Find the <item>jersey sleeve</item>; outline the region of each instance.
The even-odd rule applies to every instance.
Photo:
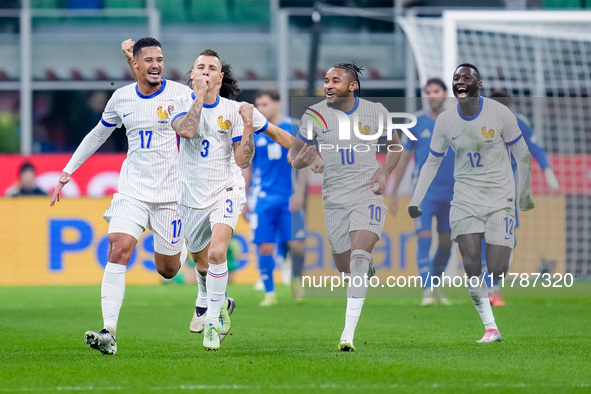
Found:
[[[253,114],[253,131],[256,135],[263,132],[268,128],[269,124],[268,120],[264,117],[260,111],[255,108],[254,107]]]
[[[502,127],[501,135],[507,146],[510,146],[514,144],[523,137],[522,133],[517,123],[517,120],[515,116],[508,108],[503,106],[499,114]]]
[[[302,116],[298,133],[297,134],[298,138],[299,138],[306,143],[312,143],[315,141],[318,134],[319,126],[323,119],[318,112],[309,108]]]
[[[437,157],[443,157],[447,151],[449,146],[449,141],[446,134],[446,124],[445,119],[440,115],[436,120],[431,140],[430,149],[431,154]]]
[[[113,127],[117,128],[122,126],[122,120],[117,110],[117,99],[119,95],[117,91],[116,91],[109,100],[104,110],[100,121],[102,125],[108,128]]]
[[[536,160],[539,164],[542,169],[550,167],[550,165],[545,151],[540,145],[536,135],[534,133],[532,128],[527,119],[523,115],[519,114],[517,117],[517,122],[522,134],[531,154]]]
[[[238,111],[239,109],[239,103],[237,103],[232,114],[231,121],[230,132],[230,136],[233,144],[237,142],[241,141],[244,130],[244,123]],[[253,121],[253,130],[255,129],[254,120]],[[253,117],[254,119],[254,110],[253,112]]]

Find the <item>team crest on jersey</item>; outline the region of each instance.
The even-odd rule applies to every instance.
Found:
[[[420,137],[425,138],[429,138],[431,135],[431,131],[427,128],[426,128],[420,133]]]
[[[361,122],[360,121],[358,124],[358,127],[360,134],[365,135],[369,135],[370,133],[370,127],[369,125],[365,125],[363,128]]]
[[[166,109],[163,109],[163,105],[159,106],[157,110],[158,118],[158,123],[164,124],[168,123],[169,115]]]
[[[485,126],[483,126],[482,129],[482,134],[485,139],[485,143],[489,143],[493,142],[493,138],[495,134],[495,133],[493,129],[489,129],[487,132]]]
[[[218,124],[220,127],[221,128],[217,131],[222,134],[227,134],[229,129],[231,126],[231,121],[229,120],[224,121],[223,119],[223,115],[220,115],[218,118]]]

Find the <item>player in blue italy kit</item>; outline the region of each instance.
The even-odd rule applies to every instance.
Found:
[[[551,193],[557,193],[559,189],[559,184],[547,158],[546,151],[542,147],[533,131],[531,124],[525,115],[512,109],[513,101],[512,97],[504,90],[493,90],[490,95],[491,98],[505,105],[511,109],[516,116],[518,125],[531,154],[536,160],[544,173],[547,185]],[[489,300],[493,306],[504,306],[505,304],[502,298],[497,280],[493,280],[492,285],[489,289]],[[512,168],[515,175],[518,167],[512,156]],[[482,256],[483,266],[486,262],[485,255],[486,249],[484,246],[482,249]],[[518,210],[516,210],[516,219],[515,228],[519,227],[519,221]]]
[[[420,305],[425,306],[433,305],[439,302],[445,305],[450,305],[449,300],[438,290],[436,299],[430,288],[432,276],[440,276],[443,272],[450,257],[451,241],[451,230],[449,222],[450,205],[453,195],[454,178],[453,174],[455,153],[449,148],[422,204],[423,215],[415,220],[416,233],[418,238],[417,261],[418,269],[423,285],[423,299]],[[392,214],[396,215],[398,208],[397,192],[410,158],[414,151],[415,163],[413,174],[413,184],[415,184],[423,165],[427,159],[432,135],[437,117],[444,109],[445,100],[447,96],[447,88],[443,81],[437,77],[427,81],[424,91],[429,103],[429,110],[422,110],[417,113],[417,124],[410,130],[417,140],[411,140],[404,135],[402,142],[404,149],[397,171],[397,175],[389,206]],[[430,252],[432,236],[432,219],[434,215],[437,219],[438,249],[432,261],[430,257]]]
[[[265,297],[260,306],[270,306],[276,304],[277,300],[274,289],[273,272],[275,265],[275,247],[280,250],[287,242],[292,255],[292,271],[295,289],[301,289],[300,282],[304,263],[304,243],[306,234],[304,228],[304,205],[306,189],[307,171],[299,171],[295,180],[292,176],[292,169],[286,160],[288,149],[281,146],[264,134],[255,135],[255,148],[250,186],[250,193],[254,207],[254,211],[249,218],[254,237],[253,241],[257,246],[260,273],[265,289]],[[291,118],[282,116],[280,112],[280,97],[277,91],[258,91],[255,100],[255,106],[270,122],[289,132],[292,130]],[[301,293],[296,293],[296,297],[301,297]]]

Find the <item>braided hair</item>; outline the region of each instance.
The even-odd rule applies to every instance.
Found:
[[[351,76],[352,80],[357,82],[358,84],[359,91],[359,95],[361,95],[361,87],[359,79],[359,74],[363,75],[362,70],[363,72],[363,66],[357,66],[354,62],[352,63],[340,63],[333,66],[335,68],[337,68],[345,70]]]

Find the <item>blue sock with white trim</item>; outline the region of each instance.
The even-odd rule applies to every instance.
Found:
[[[274,293],[274,288],[273,271],[275,267],[275,258],[271,255],[259,255],[259,268],[261,276],[265,289],[265,293]]]
[[[418,240],[417,261],[418,271],[422,281],[423,289],[429,288],[431,285],[431,274],[433,270],[432,263],[430,257],[431,237],[419,237]]]

